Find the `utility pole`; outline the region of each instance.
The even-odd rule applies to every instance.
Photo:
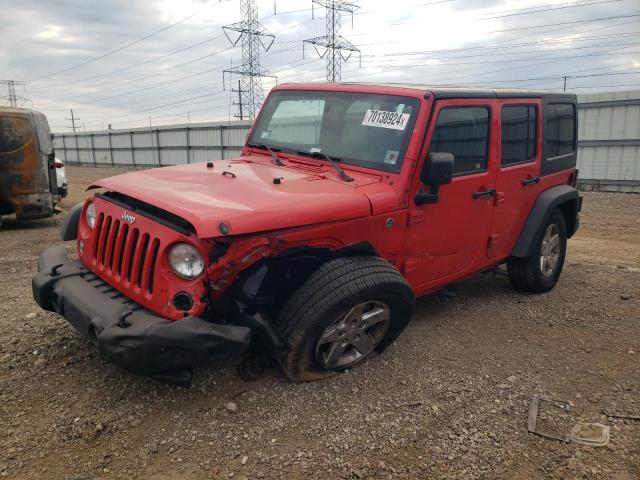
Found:
[[[244,93],[246,93],[246,91],[242,89],[240,80],[238,80],[238,86],[237,90],[232,88],[232,92],[238,94],[238,102],[233,102],[233,105],[237,105],[238,107],[239,113],[234,115],[237,119],[244,120],[243,108],[242,95]]]
[[[223,27],[223,31],[231,44],[235,46],[240,43],[242,51],[242,62],[240,66],[223,71],[223,85],[226,75],[241,75],[239,91],[239,117],[253,120],[264,99],[261,77],[277,78],[269,74],[260,66],[260,50],[268,51],[274,43],[275,36],[266,30],[259,21],[256,0],[240,0],[241,13],[242,21]]]
[[[563,91],[566,91],[567,83],[567,78],[568,78],[567,76],[563,76],[564,82]]]
[[[24,97],[20,97],[16,95],[16,91],[15,89],[16,85],[25,86],[26,84],[25,82],[12,80],[0,80],[0,84],[4,84],[7,85],[8,91],[8,95],[4,97],[8,99],[10,107],[14,108],[18,108],[18,100],[25,102],[29,100]]]
[[[72,125],[71,126],[72,129],[75,134],[76,131],[76,121],[80,120],[80,118],[76,117],[75,116],[73,110],[74,109],[70,109],[71,118],[67,118],[67,120],[70,120]]]
[[[316,4],[325,7],[326,11],[326,35],[309,39],[303,41],[303,59],[305,54],[305,44],[311,44],[320,58],[327,58],[327,74],[326,78],[328,82],[341,82],[342,63],[348,61],[352,54],[356,53],[360,54],[360,50],[341,35],[341,23],[343,13],[351,13],[353,23],[353,13],[360,7],[354,3],[343,0],[312,0],[312,10]]]

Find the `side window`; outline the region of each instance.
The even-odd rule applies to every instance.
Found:
[[[33,129],[29,121],[22,117],[4,117],[0,116],[0,153],[10,153],[22,148],[32,141],[33,137]]]
[[[575,130],[575,109],[573,104],[565,103],[559,103],[557,104],[550,104],[545,107],[546,122],[545,131],[546,158],[551,158],[561,156],[575,152],[575,138],[576,134]]]
[[[502,132],[501,149],[501,165],[504,166],[532,161],[535,159],[537,138],[536,131],[536,116],[537,114],[535,105],[507,105],[502,108],[501,117]]]
[[[429,152],[447,152],[454,155],[454,175],[461,175],[485,171],[487,167],[489,136],[489,110],[485,107],[448,107],[442,109],[439,113],[429,148]]]
[[[315,145],[319,143],[320,133],[320,127],[323,116],[325,104],[324,100],[283,100],[279,103],[272,116],[269,129],[258,133],[261,139],[268,139],[274,142],[290,144]]]

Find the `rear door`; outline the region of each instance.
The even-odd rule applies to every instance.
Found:
[[[501,101],[499,113],[500,126],[499,130],[500,136],[499,166],[496,182],[496,194],[491,226],[491,232],[487,246],[487,257],[498,260],[508,257],[540,190],[541,128],[541,103],[539,99],[514,99]]]
[[[485,255],[491,220],[495,189],[495,165],[497,153],[496,144],[497,134],[493,99],[454,99],[450,100],[437,100],[427,136],[428,152],[448,152],[454,155],[454,178],[450,184],[440,186],[438,203],[424,205],[412,204],[406,246],[407,259],[405,271],[406,276],[419,293],[429,290],[434,285],[444,284],[456,279],[486,263]],[[429,188],[420,184],[417,174],[413,191]]]

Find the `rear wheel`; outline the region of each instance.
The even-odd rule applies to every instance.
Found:
[[[389,263],[377,257],[345,257],[332,260],[322,265],[290,298],[280,314],[278,323],[289,344],[289,351],[282,363],[283,369],[289,379],[297,382],[317,380],[358,364],[374,351],[381,352],[398,337],[410,319],[415,307],[415,300],[412,290],[400,273]]]
[[[541,293],[551,290],[559,279],[563,266],[566,253],[567,235],[565,218],[561,211],[555,210],[542,231],[530,256],[525,258],[511,258],[508,262],[508,270],[511,283],[519,290],[534,293]]]

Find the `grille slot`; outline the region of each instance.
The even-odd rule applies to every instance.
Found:
[[[138,287],[142,288],[142,283],[143,275],[145,272],[144,265],[147,254],[147,249],[149,245],[149,235],[145,233],[142,237],[142,240],[139,249],[139,253],[137,254],[138,260],[136,263],[136,276],[135,280]]]
[[[127,239],[129,227],[127,224],[123,224],[120,231],[120,235],[116,243],[116,248],[114,252],[114,258],[116,265],[116,273],[120,278],[122,275],[122,262],[124,251],[125,244]]]
[[[126,273],[126,277],[129,282],[131,281],[133,267],[134,265],[134,259],[139,236],[139,231],[135,227],[132,231],[131,240],[129,243],[129,247],[125,253],[126,257],[126,267],[127,271]]]
[[[154,239],[151,249],[150,262],[148,284],[147,290],[149,293],[153,293],[154,278],[155,272],[155,267],[159,250],[160,243],[158,239]]]
[[[93,250],[92,254],[96,271],[100,271],[112,279],[112,285],[117,288],[120,283],[125,290],[130,287],[138,288],[147,295],[153,293],[155,267],[160,249],[160,240],[149,233],[143,231],[107,214],[100,212],[97,218],[92,240]]]

